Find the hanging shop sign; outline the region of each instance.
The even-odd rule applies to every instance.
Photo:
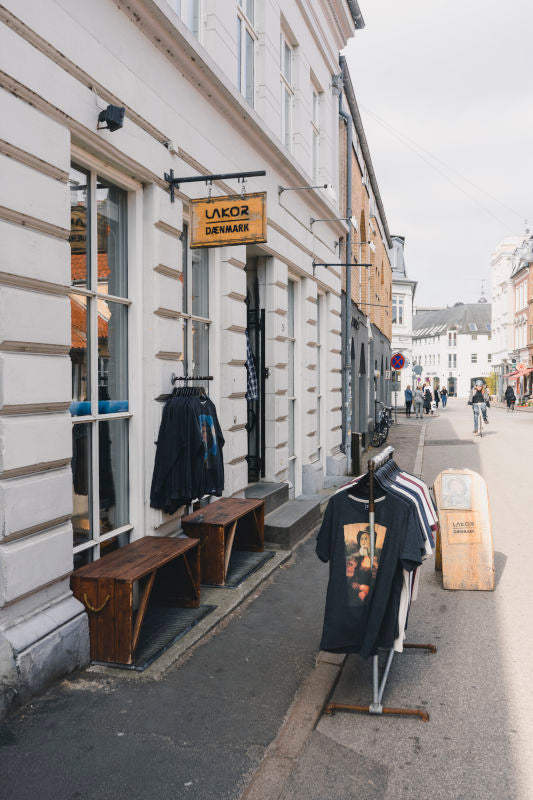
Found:
[[[203,198],[191,201],[191,234],[190,247],[216,247],[232,245],[267,242],[266,192],[241,195],[234,195],[211,198]]]

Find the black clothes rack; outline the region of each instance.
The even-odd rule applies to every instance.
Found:
[[[186,388],[193,388],[188,386],[188,381],[212,381],[215,379],[211,376],[191,376],[187,375],[183,376],[176,376],[175,373],[172,373],[171,378],[171,383],[174,387],[177,381],[186,381]],[[154,399],[158,402],[165,402],[170,398],[171,394],[165,393],[167,394],[162,394]],[[198,394],[203,391],[203,387],[197,387]]]
[[[377,654],[372,657],[373,665],[373,691],[372,702],[367,706],[331,702],[326,705],[324,710],[326,714],[332,714],[337,710],[350,711],[375,715],[385,714],[389,715],[412,716],[418,717],[425,722],[429,721],[429,714],[425,710],[417,709],[383,707],[382,700],[394,655],[394,646],[389,651],[381,680],[379,680],[379,658]],[[368,460],[369,523],[370,531],[370,562],[374,563],[375,531],[375,472],[392,458],[395,449],[391,446],[387,446],[380,454]],[[417,650],[428,650],[432,653],[437,653],[436,645],[426,644],[410,644],[404,643],[402,647]]]

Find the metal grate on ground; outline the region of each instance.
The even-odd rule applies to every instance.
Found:
[[[253,552],[233,550],[230,559],[225,584],[222,586],[217,586],[214,588],[227,588],[231,589],[236,588],[247,578],[256,571],[271,558],[275,555],[275,551]],[[211,584],[201,584],[207,586],[211,586]]]

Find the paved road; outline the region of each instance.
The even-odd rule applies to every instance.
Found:
[[[426,724],[413,719],[367,717],[340,713],[322,719],[308,743],[300,768],[282,798],[344,800],[363,797],[367,800],[418,800],[424,796],[437,800],[530,800],[533,796],[533,695],[530,678],[533,661],[532,582],[531,457],[533,450],[533,420],[527,415],[508,415],[504,409],[490,409],[490,424],[482,440],[472,436],[472,412],[461,400],[451,400],[447,408],[428,420],[424,456],[424,476],[431,483],[441,469],[466,466],[480,472],[488,483],[492,512],[497,585],[495,592],[444,592],[430,562],[426,562],[420,595],[410,619],[409,640],[418,642],[435,641],[439,647],[438,655],[412,652],[396,656],[384,702],[389,705],[421,705],[428,708],[432,720]],[[352,655],[347,662],[335,696],[347,702],[368,702],[371,683],[368,668]]]

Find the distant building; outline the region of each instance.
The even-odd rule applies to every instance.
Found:
[[[508,382],[508,374],[515,369],[512,364],[512,353],[515,349],[515,301],[512,275],[516,251],[522,241],[522,237],[512,236],[504,239],[498,244],[492,256],[491,263],[492,303],[492,318],[491,322],[492,332],[492,370],[497,374],[496,395],[501,400]]]
[[[533,311],[531,307],[533,296],[532,288],[533,272],[531,268],[533,261],[533,235],[528,233],[527,238],[524,238],[520,246],[514,252],[511,277],[514,300],[514,315],[513,319],[514,335],[514,348],[511,352],[511,371],[508,375],[508,381],[512,384],[517,396],[531,395],[533,387]]]
[[[416,290],[417,282],[407,277],[404,255],[405,237],[393,235],[392,240],[393,248],[391,252],[392,278],[392,353],[400,352],[404,355],[407,365],[401,372],[401,395],[397,400],[403,404],[403,392],[407,385],[415,385],[415,379],[413,371],[413,304]]]
[[[475,379],[479,377],[486,378],[491,371],[491,305],[482,297],[483,302],[469,304],[457,303],[453,306],[433,311],[418,311],[413,320],[413,355],[414,363],[422,366],[421,383],[429,379],[432,388],[446,385],[449,394],[466,397]]]

